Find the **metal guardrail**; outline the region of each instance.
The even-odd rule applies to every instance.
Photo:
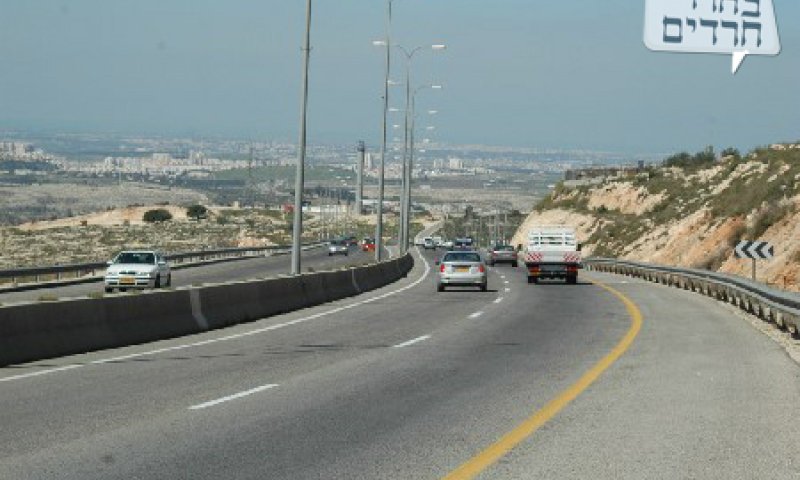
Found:
[[[105,270],[107,262],[92,262],[87,263],[21,268],[16,269],[0,270],[0,279],[10,279],[10,283],[16,284],[23,279],[30,279],[34,283],[41,283],[44,277],[53,277],[46,279],[58,281],[67,277],[78,278],[86,276],[95,276],[98,270]],[[177,264],[181,264],[242,257],[252,257],[264,255],[269,252],[274,253],[283,253],[291,250],[291,246],[281,246],[227,248],[185,252],[165,255],[166,259]],[[304,244],[304,248],[312,248],[324,245],[324,243],[315,242]]]
[[[585,267],[591,270],[619,274],[643,279],[649,281],[692,291],[732,304],[751,314],[755,315],[763,320],[774,324],[779,328],[788,330],[794,338],[800,338],[800,294],[779,290],[738,276],[698,269],[680,268],[604,258],[592,258],[584,260]]]

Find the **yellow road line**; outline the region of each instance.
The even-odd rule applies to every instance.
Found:
[[[617,290],[598,281],[590,280],[597,286],[609,292],[620,300],[624,304],[631,319],[631,325],[626,334],[612,350],[589,370],[575,383],[565,390],[539,410],[493,444],[444,477],[443,480],[464,480],[474,478],[495,463],[523,441],[528,438],[557,414],[591,385],[595,380],[627,351],[640,331],[642,323],[642,314],[636,305],[626,296]]]

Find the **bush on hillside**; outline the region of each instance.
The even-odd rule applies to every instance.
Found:
[[[701,168],[713,165],[716,161],[716,157],[713,148],[709,146],[704,150],[693,155],[686,152],[682,152],[671,156],[664,160],[664,166],[668,167],[691,168]]]
[[[208,210],[205,206],[198,204],[192,205],[187,208],[187,216],[192,219],[197,220],[203,219],[207,217]]]
[[[173,218],[171,213],[165,209],[153,209],[145,212],[143,216],[143,221],[149,223],[158,223],[171,220]]]

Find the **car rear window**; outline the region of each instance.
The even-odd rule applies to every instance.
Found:
[[[509,245],[498,245],[493,249],[496,251],[513,251],[515,250],[513,246]]]
[[[476,253],[472,252],[455,252],[453,253],[449,253],[444,256],[443,262],[480,262],[481,260],[480,255]]]

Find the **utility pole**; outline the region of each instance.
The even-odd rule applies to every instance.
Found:
[[[253,209],[255,207],[255,184],[253,175],[253,171],[254,151],[252,142],[249,147],[248,168],[247,195],[247,201]]]
[[[294,204],[293,239],[292,250],[292,264],[291,273],[298,276],[301,272],[302,219],[304,180],[304,167],[306,150],[308,91],[308,75],[310,59],[310,38],[312,11],[312,0],[307,0],[306,7],[306,26],[303,53],[304,58],[303,63],[300,131],[296,170]]]
[[[359,141],[357,148],[358,153],[357,174],[356,196],[355,203],[355,209],[356,215],[362,215],[363,211],[363,191],[364,187],[363,182],[363,174],[365,163],[365,155],[366,149],[364,141]]]

